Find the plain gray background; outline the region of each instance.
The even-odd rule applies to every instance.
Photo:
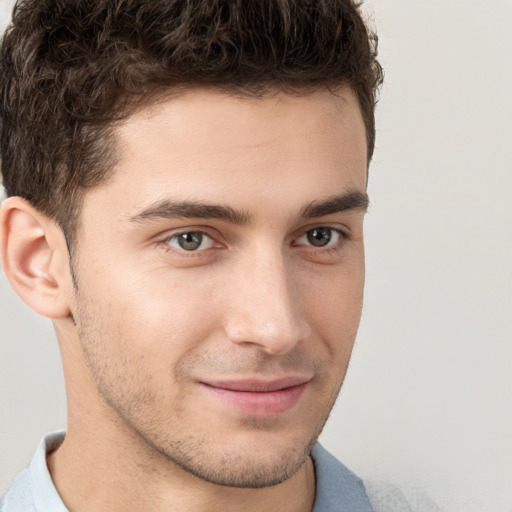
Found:
[[[367,286],[362,323],[348,377],[321,441],[361,477],[393,482],[409,489],[421,488],[448,512],[512,512],[512,221],[512,2],[508,0],[373,0],[364,7],[379,29],[381,59],[387,74],[377,116],[377,146],[368,187],[372,203],[367,219]],[[18,471],[26,465],[43,433],[65,426],[65,398],[57,346],[50,322],[29,311],[11,290],[4,275],[0,273],[0,492],[4,490]],[[11,0],[0,0],[0,23],[7,24]]]

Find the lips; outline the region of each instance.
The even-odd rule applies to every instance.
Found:
[[[223,403],[227,406],[249,415],[266,416],[278,415],[292,408],[298,403],[310,379],[292,376],[269,380],[250,379],[201,382],[202,386],[211,397]]]

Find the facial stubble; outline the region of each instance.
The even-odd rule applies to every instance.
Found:
[[[263,459],[258,452],[242,445],[233,450],[221,452],[212,445],[206,434],[194,430],[183,404],[186,397],[177,392],[173,398],[173,406],[168,410],[172,417],[173,432],[168,431],[166,419],[155,415],[159,408],[151,406],[158,401],[154,375],[133,363],[119,347],[123,329],[112,324],[107,312],[96,307],[84,297],[77,286],[75,290],[76,300],[75,318],[80,346],[88,369],[99,397],[119,428],[130,441],[126,446],[138,446],[149,460],[157,460],[213,484],[239,488],[262,488],[276,485],[292,477],[305,463],[329,416],[339,393],[348,366],[340,369],[341,377],[336,387],[317,399],[324,404],[317,416],[317,420],[307,436],[297,437],[288,449],[273,454],[271,461]],[[325,364],[298,350],[278,359],[263,352],[254,352],[250,359],[225,361],[216,354],[204,353],[195,353],[181,361],[173,370],[175,383],[190,381],[192,369],[221,368],[227,375],[240,374],[250,371],[269,375],[276,371],[302,371],[313,368],[316,378],[322,378],[322,368]],[[238,419],[238,429],[252,433],[256,436],[270,432],[279,424],[279,418],[247,416]],[[329,390],[328,384],[322,389]],[[122,340],[129,343],[134,340]]]

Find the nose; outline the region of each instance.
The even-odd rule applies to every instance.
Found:
[[[224,329],[229,339],[234,343],[258,345],[261,349],[270,354],[278,355],[287,353],[310,334],[310,328],[300,308],[300,295],[297,286],[293,281],[291,270],[284,260],[282,254],[261,255],[251,258],[236,272],[230,287],[230,306],[225,318]]]

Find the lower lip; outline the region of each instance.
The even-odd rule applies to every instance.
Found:
[[[265,392],[239,391],[215,387],[205,384],[202,385],[209,393],[227,404],[235,407],[243,413],[258,416],[265,416],[281,414],[290,409],[297,404],[308,383],[304,383],[299,385],[285,388],[280,390]]]

